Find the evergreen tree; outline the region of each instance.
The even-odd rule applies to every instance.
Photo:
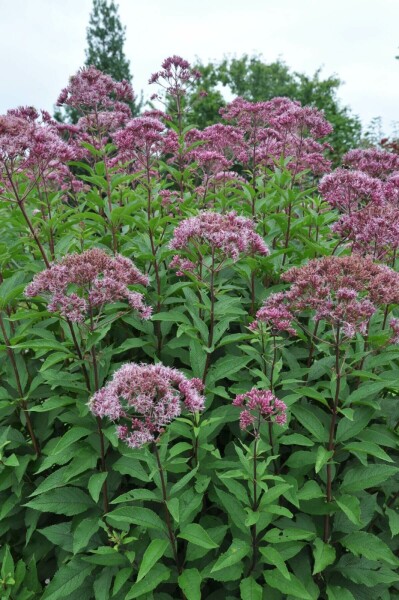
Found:
[[[93,0],[93,6],[87,30],[86,66],[92,65],[103,72],[108,74],[118,81],[125,79],[131,82],[130,62],[125,58],[123,47],[126,35],[126,27],[122,26],[118,11],[118,7],[113,0]]]
[[[265,63],[261,56],[251,56],[245,55],[240,58],[225,59],[219,63],[199,64],[195,66],[204,76],[198,81],[198,87],[188,100],[191,107],[191,121],[201,128],[219,121],[219,108],[227,103],[220,88],[228,90],[228,97],[241,96],[252,101],[266,101],[278,96],[285,96],[299,101],[304,105],[310,105],[324,110],[326,117],[333,125],[334,131],[328,138],[334,149],[333,160],[337,163],[342,155],[351,148],[359,145],[361,137],[361,124],[359,118],[351,113],[349,108],[341,104],[337,96],[337,92],[342,82],[337,76],[331,76],[325,79],[321,78],[319,70],[311,77],[301,73],[294,72],[283,62],[279,60],[271,63]],[[208,95],[202,98],[198,92],[202,88]]]
[[[125,79],[132,83],[132,76],[130,70],[130,62],[125,56],[123,48],[126,36],[126,27],[122,25],[119,14],[119,7],[115,4],[114,0],[93,0],[93,6],[87,30],[86,66],[92,65],[103,72],[108,74],[117,81]],[[141,110],[142,100],[131,103],[131,108],[133,116],[137,116]]]
[[[86,32],[87,46],[85,53],[86,57],[85,66],[92,65],[101,71],[109,75],[118,82],[125,79],[131,82],[132,78],[129,61],[125,56],[123,47],[126,35],[126,27],[122,25],[119,14],[119,8],[113,0],[93,0],[92,10]],[[68,107],[62,111],[58,110],[54,113],[57,120],[75,123],[80,118],[75,109]],[[133,117],[138,115],[142,105],[142,96],[139,101],[129,103]]]

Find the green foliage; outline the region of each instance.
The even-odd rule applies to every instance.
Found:
[[[332,156],[334,162],[338,163],[342,154],[360,143],[361,129],[360,120],[346,107],[341,105],[336,93],[343,82],[335,75],[322,79],[320,68],[311,76],[301,73],[294,72],[283,62],[279,60],[271,63],[265,63],[261,56],[251,56],[245,55],[240,58],[225,59],[218,63],[198,64],[202,77],[198,84],[199,88],[207,92],[207,97],[199,97],[197,92],[192,95],[191,110],[191,121],[201,128],[219,121],[219,108],[226,103],[219,87],[226,88],[229,95],[240,96],[252,101],[266,101],[279,96],[285,96],[299,101],[304,105],[310,105],[322,110],[335,129],[328,139],[334,150]]]
[[[168,245],[176,224],[198,212],[198,197],[189,175],[182,176],[185,191],[177,204],[166,210],[158,193],[161,184],[176,185],[168,165],[159,164],[160,181],[153,181],[148,211],[148,187],[112,171],[107,180],[103,163],[93,151],[93,164],[79,164],[88,187],[76,198],[61,202],[57,191],[49,194],[56,257],[94,247],[111,251],[113,225],[119,253],[132,259],[150,279],[145,298],[154,308],[153,319],[144,322],[122,300],[106,306],[94,329],[82,324],[71,329],[58,313],[49,312],[45,298],[26,298],[22,290],[44,266],[32,233],[20,216],[18,204],[5,201],[0,205],[1,330],[0,335],[0,552],[2,597],[18,600],[176,599],[309,600],[385,600],[398,597],[398,439],[395,427],[398,417],[398,350],[389,343],[382,310],[371,319],[367,349],[360,335],[345,344],[341,388],[335,425],[331,428],[332,409],[337,380],[330,332],[322,325],[316,337],[311,315],[303,314],[295,337],[250,331],[252,276],[256,310],[270,293],[284,289],[280,276],[288,266],[304,264],[308,259],[332,254],[335,244],[329,228],[337,215],[323,203],[306,177],[296,186],[283,165],[241,189],[226,189],[210,194],[213,210],[233,209],[248,217],[254,200],[257,230],[272,250],[270,256],[226,261],[217,273],[214,302],[210,301],[210,281],[178,276],[168,267],[174,252]],[[153,445],[131,449],[117,439],[114,423],[94,418],[86,404],[97,386],[93,359],[97,360],[99,385],[103,385],[124,362],[161,362],[205,381],[206,410],[199,416],[185,413],[170,424],[155,445],[161,469]],[[239,411],[231,399],[254,386],[272,391],[288,405],[288,424],[283,426],[262,424],[258,439],[238,428]],[[45,202],[33,187],[26,198],[27,209],[46,252],[50,252],[48,220],[38,214]],[[286,200],[290,196],[295,217],[288,249],[282,248],[287,229]],[[287,75],[287,86],[293,82],[282,64],[266,72]],[[327,498],[328,468],[331,475],[332,498]]]

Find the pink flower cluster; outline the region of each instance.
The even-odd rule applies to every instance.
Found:
[[[254,429],[255,435],[258,435],[261,420],[269,421],[273,421],[280,425],[286,424],[286,412],[287,408],[285,403],[277,398],[270,390],[261,390],[254,388],[248,392],[236,396],[232,405],[245,408],[240,412],[240,428],[245,431],[250,427]]]
[[[279,162],[281,158],[288,159],[287,164],[295,176],[305,170],[309,170],[318,175],[330,170],[330,163],[324,156],[324,151],[329,148],[328,144],[316,141],[331,133],[332,127],[325,118],[322,112],[312,107],[302,107],[299,102],[277,97],[265,102],[251,102],[242,98],[237,98],[226,107],[221,109],[220,113],[227,121],[235,123],[236,128],[244,142],[239,149],[237,159],[254,170],[261,165],[272,167]]]
[[[122,300],[126,300],[133,309],[137,310],[142,318],[147,319],[151,316],[151,308],[145,304],[143,295],[138,292],[129,290],[128,285],[148,285],[148,278],[139,271],[129,259],[120,255],[112,257],[102,250],[95,248],[79,254],[72,254],[67,256],[47,269],[37,274],[27,287],[25,293],[28,298],[40,295],[49,295],[48,311],[53,312],[59,312],[64,317],[74,322],[82,322],[96,307],[100,312],[105,304]]]
[[[28,178],[34,186],[44,182],[47,186],[56,185],[63,189],[68,186],[66,182],[74,179],[66,163],[79,157],[79,153],[72,147],[60,138],[56,125],[47,112],[43,111],[39,114],[33,107],[22,107],[17,109],[10,110],[4,115],[0,116],[0,184],[17,200],[14,193],[18,192],[18,181],[22,174]]]
[[[156,162],[162,155],[173,154],[178,150],[178,142],[176,132],[166,128],[159,118],[144,115],[133,119],[127,122],[125,128],[118,131],[113,135],[113,140],[118,150],[118,154],[112,163],[129,163],[135,172],[143,170],[150,176],[155,176],[158,172],[155,165]]]
[[[323,197],[333,208],[337,208],[340,212],[351,214],[370,203],[377,204],[383,204],[385,197],[382,183],[377,179],[372,177],[366,173],[358,170],[353,171],[339,168],[332,173],[324,176],[319,185],[319,189]]]
[[[288,291],[270,296],[257,314],[255,327],[264,322],[275,330],[283,330],[292,333],[291,323],[305,311],[313,311],[315,321],[324,320],[351,339],[357,332],[365,334],[369,319],[380,306],[399,302],[399,274],[385,265],[374,263],[370,257],[354,255],[340,257],[332,256],[311,260],[305,266],[291,268],[281,278],[292,284]]]
[[[170,243],[170,248],[180,250],[192,251],[196,253],[201,246],[207,246],[213,256],[217,254],[219,259],[223,260],[229,258],[236,262],[241,254],[254,254],[269,255],[269,250],[261,236],[255,232],[255,223],[250,219],[239,216],[233,211],[224,214],[208,211],[203,211],[196,216],[183,220],[174,231],[174,236]],[[171,265],[181,271],[194,269],[194,263],[185,264],[186,260],[177,255],[173,260]]]
[[[112,77],[100,71],[93,66],[81,69],[78,73],[70,78],[69,85],[61,91],[57,101],[58,106],[66,105],[75,108],[84,114],[94,112],[92,111],[114,110],[115,106],[115,102],[129,102],[133,101],[134,97],[133,91],[128,81],[124,80],[120,82],[115,81]]]
[[[395,172],[399,172],[399,155],[397,154],[376,148],[369,148],[365,149],[357,149],[351,150],[343,156],[342,163],[352,168],[366,173],[372,177],[385,179]]]
[[[352,251],[363,255],[370,255],[376,260],[383,260],[397,251],[399,244],[399,208],[391,203],[386,203],[382,205],[369,204],[362,209],[350,215],[348,214],[342,215],[338,221],[330,228],[342,238],[342,239],[351,243]]]
[[[186,88],[196,82],[201,76],[200,72],[192,68],[189,62],[179,56],[175,55],[164,60],[161,66],[161,70],[151,75],[149,80],[149,84],[158,84],[165,89],[166,93],[175,97],[184,95],[186,92]],[[151,99],[157,99],[158,95],[154,95]]]
[[[394,255],[399,243],[397,222],[399,214],[399,157],[395,154],[374,148],[352,150],[343,157],[343,162],[349,169],[340,168],[323,178],[319,186],[319,190],[327,202],[342,214],[337,223],[333,225],[332,230],[340,235],[343,241],[349,242],[352,250],[363,255],[372,255],[375,259],[386,260]]]
[[[256,314],[256,320],[250,324],[250,329],[254,331],[261,329],[261,324],[263,323],[270,328],[272,335],[285,331],[292,335],[296,335],[296,330],[292,327],[293,315],[285,303],[285,294],[282,292],[278,292],[270,295]]]
[[[180,415],[182,411],[182,403],[187,410],[192,413],[201,412],[204,408],[204,398],[201,394],[204,386],[199,379],[188,379],[179,371],[160,364],[150,365],[130,363],[124,365],[114,373],[112,380],[104,387],[95,393],[88,403],[92,413],[100,418],[107,417],[113,421],[119,422],[117,429],[118,437],[132,448],[137,448],[156,440],[164,427]]]

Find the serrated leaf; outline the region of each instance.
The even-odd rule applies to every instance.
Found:
[[[74,427],[65,433],[52,450],[51,454],[55,455],[63,451],[71,445],[84,437],[86,437],[92,433],[92,430],[82,427]]]
[[[291,576],[287,568],[284,560],[279,551],[271,546],[265,547],[259,547],[260,552],[265,559],[265,562],[274,566],[280,571],[284,578],[290,580]]]
[[[81,521],[76,527],[75,531],[73,533],[73,554],[77,554],[81,550],[87,546],[90,540],[95,533],[99,530],[100,526],[97,518],[86,518]]]
[[[42,600],[64,600],[70,597],[72,593],[79,589],[82,584],[91,573],[94,568],[94,565],[88,565],[79,561],[71,561],[65,566],[61,566],[45,589]]]
[[[130,508],[128,507],[120,507],[106,515],[106,519],[112,522],[138,525],[143,527],[160,531],[165,531],[165,525],[157,513],[147,508],[139,507]]]
[[[335,586],[329,585],[327,587],[327,594],[328,600],[356,600],[352,593],[348,590],[339,586]]]
[[[141,581],[158,561],[164,554],[169,544],[169,540],[159,539],[153,539],[150,543],[146,549],[143,556],[138,573],[136,582]]]
[[[390,530],[391,530],[392,537],[393,537],[399,534],[399,514],[396,510],[386,507],[385,512],[388,517]]]
[[[348,470],[345,475],[341,487],[341,491],[353,493],[377,486],[386,481],[395,474],[399,472],[398,467],[380,464],[371,464],[366,467],[360,466]]]
[[[240,582],[240,586],[241,600],[262,600],[263,592],[262,588],[256,581],[253,577],[247,577]]]
[[[302,600],[313,600],[312,596],[307,591],[304,585],[295,575],[291,574],[291,577],[289,581],[276,569],[273,570],[265,571],[263,573],[266,583],[273,588],[278,590],[284,594],[289,595]]]
[[[334,453],[334,451],[329,451],[322,446],[319,446],[317,451],[315,465],[315,472],[318,473],[323,467],[323,466],[327,464]]]
[[[321,572],[328,566],[334,563],[336,555],[335,549],[330,545],[324,542],[318,537],[313,543],[314,547],[313,553],[314,557],[314,562],[313,575]]]
[[[250,546],[245,542],[241,540],[234,540],[228,549],[228,550],[219,557],[216,562],[211,569],[211,573],[213,573],[220,570],[233,565],[240,561],[250,552]]]
[[[340,509],[344,512],[349,520],[356,525],[361,525],[361,510],[360,503],[359,499],[355,496],[344,494],[335,500]]]
[[[212,540],[205,529],[201,525],[194,523],[192,523],[185,526],[180,532],[178,536],[179,537],[188,541],[196,545],[206,549],[210,549],[217,548],[219,545]]]
[[[107,472],[101,472],[103,473],[98,473],[91,476],[88,483],[88,490],[92,498],[96,502],[98,502],[100,495],[102,487],[107,477]]]
[[[171,571],[167,567],[162,564],[158,563],[154,567],[150,573],[139,582],[134,584],[130,589],[126,596],[124,600],[133,600],[151,592],[157,588],[159,584],[169,579]]]
[[[397,566],[399,565],[399,560],[393,553],[389,547],[379,538],[374,534],[363,531],[357,531],[349,534],[340,540],[340,543],[355,556],[362,556],[367,559],[377,561],[385,561],[392,565]]]
[[[201,585],[202,579],[198,569],[194,568],[184,569],[180,576],[179,574],[178,581],[179,585],[185,596],[189,600],[201,600]]]
[[[72,551],[71,524],[71,522],[63,522],[44,528],[36,530],[40,533],[56,546],[58,546],[62,548],[68,552]]]
[[[94,505],[90,497],[77,487],[65,487],[62,489],[56,489],[35,498],[24,505],[41,512],[49,512],[69,516],[77,515],[93,507]]]

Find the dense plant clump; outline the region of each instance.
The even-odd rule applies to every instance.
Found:
[[[17,600],[239,599],[246,600],[387,600],[399,597],[398,437],[399,291],[399,161],[396,153],[374,148],[349,150],[334,171],[334,150],[326,141],[333,131],[323,112],[284,96],[255,102],[239,97],[220,109],[220,122],[200,129],[189,123],[188,100],[201,87],[201,73],[181,57],[171,56],[152,77],[155,106],[136,118],[132,114],[133,91],[128,81],[119,81],[89,65],[76,74],[58,97],[58,105],[71,107],[79,117],[73,126],[56,122],[46,113],[24,106],[0,116],[0,463],[1,598]]]

